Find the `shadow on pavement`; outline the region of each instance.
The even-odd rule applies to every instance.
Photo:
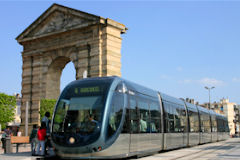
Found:
[[[235,147],[235,146],[230,145],[228,146],[222,146],[218,147],[220,146],[215,147],[217,146],[212,146],[204,148],[204,150],[210,150],[208,149],[215,150],[229,150]]]
[[[16,154],[17,153],[12,153],[4,154],[4,156],[15,157],[13,156],[17,157],[19,157],[23,156],[21,157],[31,156],[31,153],[29,152],[19,152]]]

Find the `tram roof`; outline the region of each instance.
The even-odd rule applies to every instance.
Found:
[[[199,111],[204,112],[208,114],[209,114],[209,109],[203,108],[205,107],[197,106]]]
[[[164,101],[166,101],[178,104],[183,105],[184,105],[184,101],[180,99],[173,97],[163,93],[160,93],[161,96]]]
[[[188,109],[193,110],[197,112],[198,112],[197,107],[196,105],[188,102],[185,102],[187,106]]]
[[[153,97],[158,98],[157,91],[151,89],[135,83],[127,80],[125,80],[121,78],[126,84],[128,89],[139,93]]]

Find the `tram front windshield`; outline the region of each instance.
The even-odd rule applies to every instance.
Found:
[[[79,139],[79,143],[83,143],[83,141],[92,140],[98,138],[102,124],[103,114],[106,98],[110,84],[105,82],[100,83],[95,82],[91,82],[85,83],[75,83],[69,86],[64,90],[59,99],[55,112],[55,116],[53,121],[53,125],[52,132],[58,134],[73,134],[78,135]]]

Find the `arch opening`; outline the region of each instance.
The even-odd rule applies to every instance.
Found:
[[[63,76],[61,76],[66,65],[67,65],[67,71],[68,70],[72,68],[70,67],[68,67],[68,62],[70,65],[73,64],[70,59],[71,58],[60,56],[62,57],[59,57],[54,60],[53,61],[48,68],[47,76],[46,81],[46,99],[57,99],[60,93],[60,90],[61,78],[63,82],[65,81],[63,77],[63,80],[61,77]],[[75,66],[74,68],[75,72],[76,72]],[[64,74],[65,76],[65,72],[64,70]],[[72,63],[69,63],[70,61]],[[75,73],[74,77],[76,75]]]
[[[61,91],[71,82],[75,80],[76,80],[76,70],[74,66],[74,63],[70,61],[71,62],[67,63],[65,67],[62,71],[60,82],[60,91]]]

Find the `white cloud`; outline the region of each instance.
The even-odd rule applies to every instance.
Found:
[[[204,78],[203,78],[197,81],[200,83],[200,84],[214,86],[220,86],[224,85],[224,82],[223,81],[212,78],[206,78],[208,77]]]
[[[204,78],[203,78],[199,80],[186,79],[179,81],[179,83],[184,84],[192,84],[190,83],[201,84],[207,86],[221,86],[225,84],[223,81],[212,78],[206,78],[208,77]]]
[[[235,77],[231,80],[234,82],[240,82],[240,78]]]

